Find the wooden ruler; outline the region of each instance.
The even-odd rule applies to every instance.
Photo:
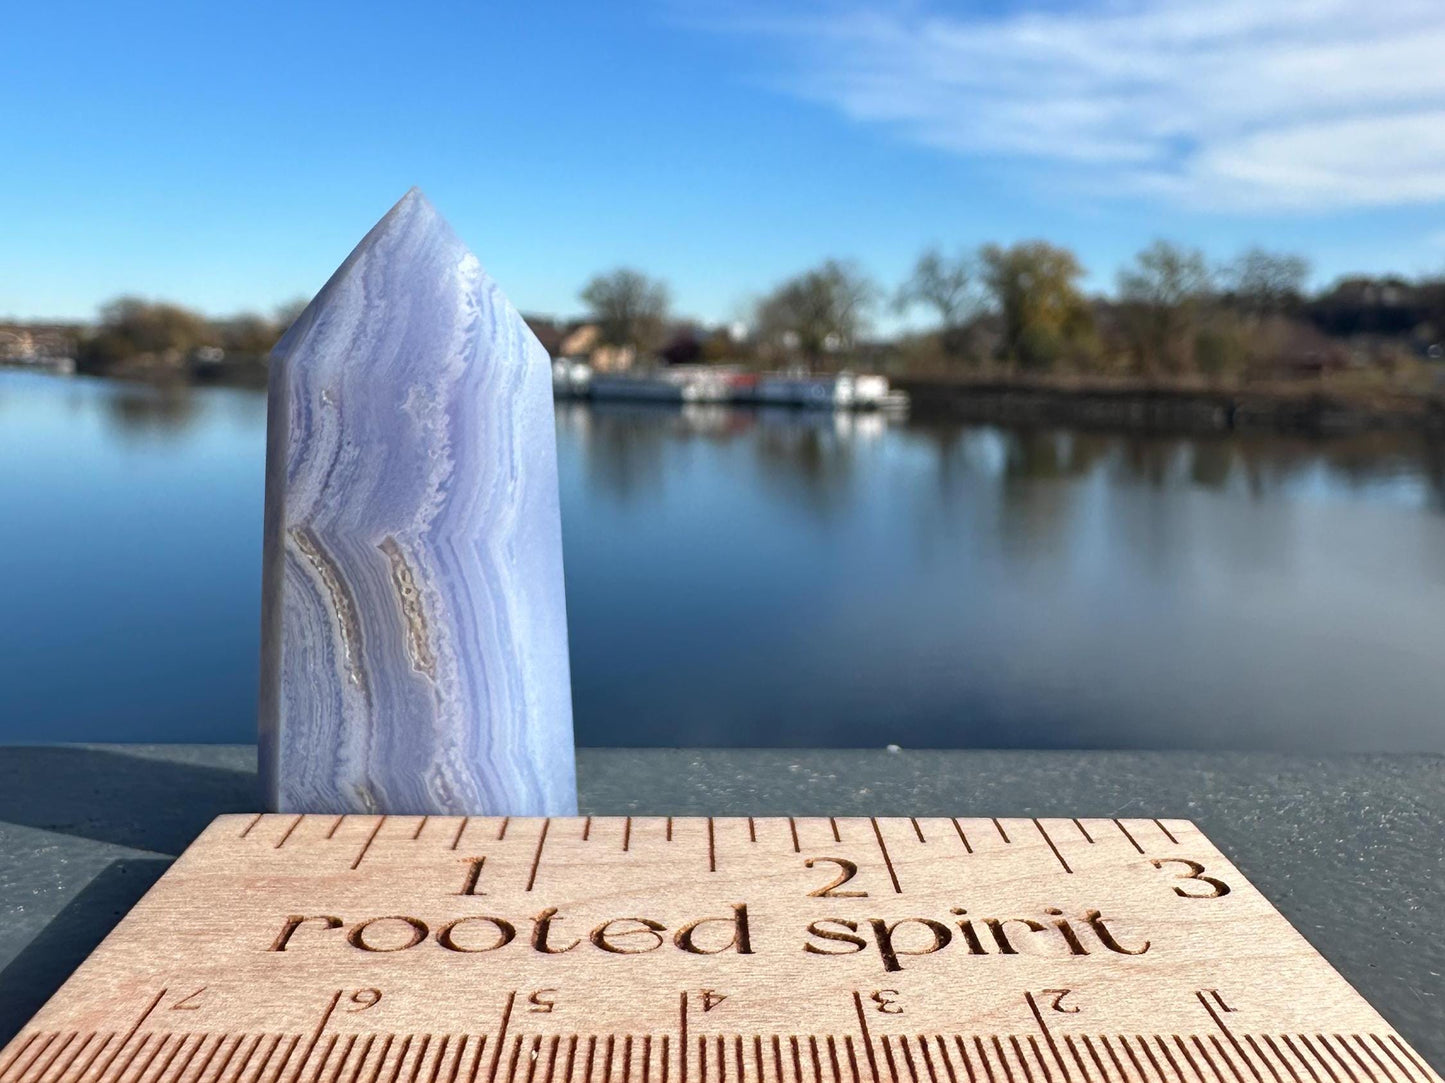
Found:
[[[1438,1083],[1439,1078],[1189,822],[1172,820],[627,818],[519,819],[267,815],[221,817],[205,831],[0,1057],[0,1083]]]

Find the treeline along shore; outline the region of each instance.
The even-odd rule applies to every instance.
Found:
[[[832,259],[779,283],[730,323],[712,324],[675,313],[667,282],[625,267],[591,277],[579,293],[583,313],[573,318],[526,317],[551,356],[586,361],[601,372],[679,364],[729,364],[747,368],[880,371],[910,393],[916,413],[980,420],[1199,430],[1263,427],[1318,433],[1378,426],[1445,431],[1445,276],[1354,275],[1311,290],[1309,261],[1298,255],[1253,248],[1222,264],[1212,264],[1197,250],[1159,240],[1118,272],[1111,292],[1085,293],[1085,268],[1071,251],[1041,240],[952,252],[925,250],[904,280],[888,289],[851,262]],[[295,302],[270,313],[214,318],[165,302],[123,297],[104,306],[91,323],[0,322],[0,362],[41,364],[65,358],[81,373],[134,379],[264,385],[268,350],[303,307]],[[885,336],[874,330],[887,315],[899,330]]]

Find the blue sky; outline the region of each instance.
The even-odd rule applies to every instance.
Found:
[[[427,191],[519,308],[569,314],[589,273],[627,263],[667,279],[680,312],[727,320],[777,280],[830,255],[855,259],[887,286],[899,281],[921,248],[1043,237],[1075,247],[1101,290],[1131,254],[1159,235],[1199,246],[1220,261],[1253,242],[1307,253],[1321,282],[1351,270],[1421,273],[1445,268],[1445,4],[1415,0],[1085,0],[1041,3],[805,2],[730,4],[643,0],[626,3],[72,3],[50,0],[7,8],[0,57],[0,315],[83,317],[120,292],[172,299],[217,314],[268,307],[315,291],[371,224],[413,183]]]

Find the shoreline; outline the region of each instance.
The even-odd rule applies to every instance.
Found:
[[[1053,424],[1117,430],[1202,433],[1259,431],[1318,436],[1342,435],[1374,430],[1399,430],[1445,435],[1445,396],[1382,390],[1345,389],[1275,383],[1231,387],[1084,378],[893,376],[892,384],[910,396],[910,416],[922,420],[948,419],[1016,425]]]
[[[889,385],[909,395],[908,416],[921,421],[957,421],[1021,426],[1056,425],[1113,431],[1200,434],[1250,432],[1325,437],[1375,431],[1398,431],[1445,437],[1445,389],[1429,394],[1390,388],[1334,387],[1281,381],[1230,386],[1186,381],[1167,382],[1109,378],[978,374],[974,375],[889,375]],[[100,373],[69,373],[33,364],[0,364],[0,371],[29,372],[60,378],[82,378],[161,390],[218,387],[265,392],[265,367],[253,364],[217,366],[193,371],[184,378],[160,377],[147,370]]]

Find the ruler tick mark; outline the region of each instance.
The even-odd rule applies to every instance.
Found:
[[[926,1036],[919,1034],[916,1039],[931,1083],[940,1083],[939,1077],[929,1050]]]
[[[184,1078],[185,1074],[189,1069],[196,1056],[207,1043],[211,1035],[206,1034],[200,1034],[199,1039],[175,1074],[175,1080],[179,1081]],[[196,1077],[197,1080],[203,1075],[206,1067],[216,1048],[214,1046],[209,1054],[202,1058],[201,1065]],[[84,1074],[83,1069],[75,1078],[82,1078]],[[259,1045],[259,1036],[257,1042]]]
[[[854,1083],[862,1083],[861,1074],[859,1068],[854,1045],[852,1035],[844,1035],[844,1045],[849,1065],[849,1069]],[[759,1077],[762,1078],[760,1068]]]
[[[794,853],[800,853],[800,845],[796,821],[794,817],[789,816],[788,819]]]
[[[281,1060],[276,1069],[273,1079],[278,1081],[284,1072],[301,1040],[302,1036],[298,1034],[292,1037]],[[218,1068],[212,1083],[217,1083],[224,1072],[226,1066],[239,1044],[239,1040],[237,1045],[228,1052]]]
[[[964,847],[966,852],[971,854],[973,850],[961,825],[958,819],[955,817],[950,819]]]
[[[348,1083],[357,1083],[369,1059],[372,1047],[375,1041],[376,1035],[372,1034],[367,1036],[361,1050],[359,1058]],[[377,1065],[378,1072],[386,1050],[383,1047],[382,1056]]]
[[[707,819],[708,855],[709,865],[709,872],[717,872],[714,817],[710,816]]]
[[[60,1056],[75,1040],[79,1034],[75,1032],[70,1032],[50,1053],[44,1064],[40,1066],[36,1072],[37,1081],[42,1079],[47,1071],[58,1061]]]
[[[1039,819],[1035,817],[1031,820],[1066,873],[1072,875],[1073,871],[1053,840],[1049,835]]]
[[[1320,1078],[1314,1068],[1298,1049],[1287,1034],[1281,1034],[1281,1039],[1296,1059],[1307,1071],[1311,1079],[1318,1083]]]
[[[338,1042],[340,1035],[332,1034],[328,1040],[320,1060],[311,1074],[311,1083],[319,1083],[322,1073],[329,1062]],[[306,1062],[303,1058],[302,1065],[304,1066]]]
[[[299,1078],[305,1066],[338,1004],[342,994],[342,990],[337,990],[333,995],[318,1024],[311,1036],[300,1061],[292,1078],[292,1083]]]
[[[1370,1054],[1370,1060],[1379,1065],[1386,1079],[1394,1080],[1394,1073],[1386,1067],[1379,1057],[1374,1056],[1374,1052],[1363,1036],[1356,1034],[1355,1040],[1366,1053]],[[1407,1080],[1410,1076],[1410,1072],[1405,1070],[1405,1066],[1394,1058],[1384,1043],[1380,1043],[1380,1034],[1371,1034],[1370,1037],[1380,1045],[1380,1050],[1400,1072],[1400,1076]]]
[[[1330,1065],[1318,1052],[1314,1047],[1307,1036],[1301,1033],[1297,1035],[1300,1041],[1305,1047],[1315,1058],[1324,1069],[1334,1083],[1340,1083],[1339,1078]]]
[[[756,828],[755,821],[753,816],[747,816],[750,842],[755,843],[757,842]]]
[[[842,842],[836,817],[830,816],[829,821],[833,836],[833,840],[836,842]]]
[[[1162,1053],[1166,1061],[1169,1063],[1180,1083],[1186,1083],[1185,1076],[1170,1052],[1162,1036],[1155,1035],[1155,1040],[1156,1044]],[[1145,1045],[1146,1053],[1149,1048]]]
[[[247,824],[240,834],[239,838],[245,839],[262,819],[264,814],[258,812]]]
[[[596,1035],[590,1035],[588,1041],[588,1045],[584,1068],[582,1083],[591,1083],[594,1062],[596,1049]]]
[[[152,1036],[148,1033],[141,1036],[141,1040],[130,1052],[116,1072],[115,1080],[122,1079],[138,1055],[148,1044]],[[117,1047],[117,1052],[124,1048],[124,1044]]]
[[[1088,1066],[1079,1050],[1079,1043],[1075,1043],[1073,1035],[1064,1035],[1064,1042],[1086,1083],[1093,1083],[1092,1077],[1089,1071]],[[1030,1041],[1034,1041],[1031,1036]]]
[[[1142,1080],[1148,1080],[1148,1074],[1143,1067],[1134,1053],[1127,1037],[1119,1033],[1118,1038],[1126,1055]],[[1112,1051],[1107,1038],[1104,1039],[1106,1047],[1110,1049],[1112,1057]],[[1161,1082],[1164,1077],[1157,1072],[1157,1065],[1154,1066]],[[1121,1070],[1121,1074],[1127,1078],[1127,1074]]]
[[[283,1035],[277,1034],[272,1037],[271,1043],[252,1075],[252,1083],[260,1079],[263,1072],[281,1043]],[[260,1033],[244,1060],[238,1067],[233,1080],[238,1081],[244,1076],[245,1071],[256,1051],[264,1043],[265,1035]],[[201,1069],[197,1074],[195,1083],[199,1083],[204,1076],[206,1067],[223,1044],[224,1035],[207,1056]],[[216,1079],[219,1080],[221,1072],[219,1070]]]
[[[671,842],[673,838],[673,816],[670,815],[666,817],[665,838],[666,841]]]
[[[274,848],[280,849],[304,819],[304,814],[296,816],[292,822],[274,845]]]
[[[100,1070],[97,1076],[97,1080],[102,1079],[113,1063],[118,1055],[135,1036],[139,1029],[165,996],[166,989],[162,989],[151,1002],[107,1059],[106,1064]],[[123,1068],[119,1074],[123,1074]]]
[[[687,1083],[687,1022],[688,993],[684,990],[680,995],[679,1018],[679,1083]]]
[[[1006,844],[1010,844],[1010,839],[1000,821],[996,816],[991,820],[1003,842]]]
[[[469,823],[469,816],[463,816],[450,845],[450,849],[454,851],[457,849],[464,833]]]
[[[497,841],[504,841],[509,825],[511,817],[506,815],[502,821],[498,830]]]
[[[357,869],[379,832],[387,817],[384,815],[378,818],[377,822],[351,865],[352,870]]]
[[[1172,844],[1178,844],[1179,840],[1159,818],[1155,818],[1153,821],[1160,830]]]
[[[423,815],[412,836],[413,841],[419,839],[429,820],[429,815]]]
[[[1094,840],[1080,819],[1076,817],[1071,820],[1087,843],[1093,844]]]
[[[1192,1040],[1199,1052],[1201,1057],[1215,1075],[1217,1083],[1226,1083],[1225,1078],[1218,1068],[1210,1054],[1208,1048],[1198,1035],[1193,1035]],[[1239,1083],[1243,1083],[1242,1076]]]
[[[1021,1066],[1025,1077],[1028,1083],[1034,1083],[1034,1076],[1029,1066],[1028,1058],[1024,1054],[1021,1043],[1016,1035],[1009,1035],[1009,1042]],[[1045,1083],[1053,1083],[1053,1078],[1039,1048],[1035,1035],[1026,1035],[1027,1043],[1034,1056],[1035,1061],[1043,1072]]]
[[[1008,1061],[1007,1055],[997,1035],[991,1035],[991,1042],[997,1054],[998,1061],[1002,1067],[1005,1077],[1009,1083],[1015,1083],[1015,1079],[1013,1071]]]
[[[499,1028],[488,1073],[488,1083],[492,1083],[495,1079],[514,1002],[516,995],[516,991],[509,993],[504,1005]]]
[[[1231,1032],[1221,1016],[1202,991],[1196,991],[1196,997],[1216,1025],[1223,1033],[1259,1083],[1263,1083],[1262,1077],[1254,1067],[1243,1047]],[[1240,1075],[1234,1068],[1232,1062],[1225,1059],[1236,1076]],[[1215,999],[1219,999],[1219,994],[1214,992]],[[1239,1083],[1243,1083],[1242,1076]]]
[[[1334,1058],[1349,1077],[1352,1083],[1359,1083],[1358,1078],[1346,1063],[1338,1056],[1326,1035],[1316,1034],[1316,1041]],[[1328,1066],[1328,1062],[1322,1056],[1320,1060]],[[1334,1074],[1331,1068],[1332,1077]]]
[[[136,1072],[133,1083],[140,1083],[161,1051],[165,1048],[171,1039],[172,1035],[167,1034],[162,1036],[160,1042],[149,1050]],[[147,1035],[152,1038],[155,1035]]]
[[[1026,1002],[1040,1029],[1051,1052],[1061,1068],[1066,1083],[1071,1083],[1068,1070],[1059,1052],[1053,1036],[1043,1018],[1032,992],[1025,992],[1025,998]]]
[[[916,817],[909,817],[910,822],[917,837],[920,843],[926,843],[927,841]]]
[[[895,892],[901,894],[902,890],[876,817],[869,817],[871,822],[877,842]]]
[[[1263,1041],[1267,1044],[1277,1060],[1281,1063],[1289,1074],[1293,1083],[1303,1083],[1290,1060],[1279,1048],[1272,1038],[1267,1034],[1262,1036]]]
[[[551,822],[551,818],[549,817],[544,820],[539,836],[525,890],[529,892],[533,890],[541,861],[543,849]]]
[[[418,1047],[409,1077],[409,1083],[416,1083],[425,1060],[433,1038],[432,1034],[424,1034]]]
[[[1274,1079],[1276,1083],[1284,1083],[1282,1078],[1268,1057],[1261,1048],[1252,1035],[1246,1035],[1245,1040],[1249,1045],[1254,1054],[1254,1058],[1264,1065]]]
[[[628,852],[630,848],[630,841],[632,826],[632,818],[630,815],[625,817],[622,844],[622,848],[623,852]]]
[[[1386,1080],[1393,1080],[1393,1075],[1370,1049],[1361,1035],[1357,1034],[1352,1036],[1359,1047],[1379,1069]],[[1357,1056],[1349,1047],[1347,1038],[1344,1042],[1346,1050]],[[1372,1072],[1370,1077],[1375,1078]]]
[[[989,1083],[995,1083],[995,1077],[984,1046],[979,1037],[975,1036],[973,1040],[975,1052],[979,1058],[980,1064]],[[971,1082],[975,1079],[967,1049],[962,1037],[956,1037],[956,1043],[968,1068],[968,1072]]]
[[[84,1080],[91,1067],[114,1039],[116,1035],[112,1032],[105,1037],[91,1052],[89,1056],[76,1072],[73,1078],[77,1080]],[[0,1070],[0,1076],[3,1076],[4,1072]]]
[[[853,996],[856,1012],[860,1027],[865,1054],[874,1083],[882,1083],[878,1070],[876,1058],[871,1037],[859,992],[854,991]]]
[[[1092,1075],[1088,1072],[1087,1064],[1091,1063],[1096,1068],[1103,1083],[1111,1083],[1112,1075],[1101,1051],[1105,1038],[1104,1034],[1097,1035],[1098,1045],[1088,1034],[1080,1034],[1077,1045],[1081,1045],[1087,1056],[1087,1063],[1070,1036],[1070,1047],[1086,1076],[1092,1080]],[[1115,1060],[1115,1066],[1122,1074],[1122,1068]],[[1110,1051],[1110,1058],[1114,1057]],[[1127,1074],[1123,1078],[1127,1080]]]
[[[919,1077],[914,1060],[909,1048],[909,1041],[907,1035],[899,1036],[899,1046],[912,1083],[919,1083]]]
[[[337,1063],[331,1074],[330,1083],[338,1083],[341,1074],[345,1067],[356,1041],[356,1034],[348,1035],[347,1040],[343,1048],[341,1057]]]
[[[1380,1083],[1369,1067],[1350,1047],[1346,1038],[1337,1033],[1333,1035],[1334,1043],[1344,1050],[1369,1078],[1372,1083]],[[1343,1058],[1339,1058],[1337,1051],[1335,1056],[1344,1063]],[[1334,1044],[1330,1048],[1334,1053]]]
[[[589,815],[584,818],[583,828],[581,837],[582,841],[589,841],[593,817]]]
[[[1426,1079],[1430,1078],[1430,1071],[1401,1040],[1397,1035],[1390,1034],[1390,1040],[1407,1060],[1417,1068]]]
[[[1121,832],[1138,853],[1143,854],[1144,850],[1120,819],[1114,818],[1112,822],[1116,825]]]
[[[187,1042],[196,1035],[188,1033],[182,1036],[180,1042],[176,1044],[156,1072],[155,1079],[159,1080],[165,1076],[181,1051],[185,1049]],[[188,1055],[186,1060],[182,1062],[181,1069],[190,1059]],[[193,1056],[194,1049],[190,1052]]]
[[[1235,1076],[1237,1083],[1245,1083],[1244,1078],[1235,1065],[1233,1059],[1220,1041],[1218,1035],[1210,1035],[1210,1044],[1214,1046],[1216,1052],[1220,1058],[1230,1070],[1231,1074]],[[1263,1083],[1263,1078],[1248,1057],[1241,1047],[1237,1051],[1243,1060],[1246,1067],[1254,1077],[1257,1083]]]
[[[1411,1079],[1411,1074],[1402,1062],[1396,1058],[1389,1048],[1384,1042],[1379,1035],[1371,1035],[1372,1040],[1379,1046],[1381,1050],[1391,1062],[1400,1072],[1402,1077],[1406,1080]]]

